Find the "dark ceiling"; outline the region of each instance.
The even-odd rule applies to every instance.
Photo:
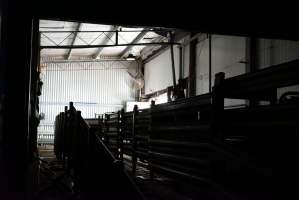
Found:
[[[299,18],[297,14],[296,5],[289,4],[286,0],[277,2],[273,1],[269,2],[249,0],[244,1],[224,0],[220,1],[212,0],[195,0],[191,1],[187,0],[182,1],[178,0],[167,0],[135,1],[99,0],[95,1],[91,0],[78,1],[66,0],[53,0],[49,1],[39,0],[34,0],[27,10],[37,18],[76,21],[94,23],[123,25],[153,26],[185,29],[193,31],[206,32],[247,36],[254,36],[270,38],[299,40],[299,31],[296,25]],[[22,12],[27,12],[21,8]]]

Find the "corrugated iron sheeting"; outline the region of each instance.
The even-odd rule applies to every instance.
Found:
[[[41,96],[40,97],[40,113],[45,113],[45,119],[41,121],[40,125],[38,129],[40,135],[43,134],[53,133],[55,116],[64,110],[64,106],[68,105],[70,101],[73,101],[76,108],[82,111],[82,116],[85,118],[95,117],[95,114],[100,114],[120,110],[126,101],[131,101],[135,99],[135,93],[132,79],[127,72],[127,70],[134,70],[135,64],[123,61],[91,62],[72,62],[68,63],[60,62],[47,62],[42,69],[42,81],[44,82]]]
[[[266,39],[259,39],[258,48],[258,68],[261,69],[286,62],[293,61],[291,60],[299,59],[299,42],[297,41],[282,40]]]

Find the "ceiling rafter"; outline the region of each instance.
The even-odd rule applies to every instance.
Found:
[[[109,33],[105,34],[106,36],[103,42],[104,45],[107,45],[111,39],[116,33],[115,30],[116,32],[119,28],[119,26],[112,26],[111,30],[109,30],[113,32],[107,32]],[[102,47],[98,48],[97,52],[92,56],[94,60],[95,59],[100,55],[100,54],[104,48],[105,47]]]
[[[74,37],[71,44],[73,46],[75,43],[77,39],[78,32],[76,32],[75,34],[74,32]],[[73,48],[72,50],[72,48],[70,49],[69,50],[67,54],[66,59],[69,60],[71,56]],[[76,31],[80,31],[83,25],[83,23],[78,23],[76,30]]]
[[[143,37],[148,33],[146,32],[140,32],[134,39],[131,43],[134,44],[138,43],[139,41],[143,39]],[[119,55],[120,58],[122,58],[134,47],[132,46],[127,46]]]

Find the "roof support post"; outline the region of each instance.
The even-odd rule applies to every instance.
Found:
[[[188,97],[190,97],[195,96],[196,92],[196,46],[198,41],[199,40],[195,39],[190,42],[189,51],[190,51],[189,56],[189,69],[188,86]],[[193,35],[192,33],[191,38]]]
[[[209,39],[209,92],[212,92],[212,34],[210,34],[208,35]]]

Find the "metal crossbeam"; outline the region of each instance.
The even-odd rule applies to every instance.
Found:
[[[53,34],[58,33],[110,33],[108,32],[117,33],[115,32],[124,33],[132,33],[136,32],[134,33],[148,32],[152,32],[163,33],[171,31],[169,30],[157,30],[151,29],[135,30],[121,30],[113,29],[108,31],[103,31],[93,30],[95,31],[89,30],[91,31],[87,30],[85,31],[80,30],[68,31],[39,31],[42,33],[55,33]]]
[[[74,35],[74,37],[72,41],[71,46],[73,46],[77,38],[78,32],[75,32]],[[70,48],[67,54],[66,58],[67,60],[71,58],[70,57],[72,53],[72,48]],[[80,29],[81,29],[83,24],[82,23],[78,23],[78,25],[76,29],[76,31],[80,31]]]
[[[119,26],[113,26],[111,30],[113,32],[108,32],[107,34],[103,33],[107,36],[106,37],[103,43],[105,45],[109,44],[108,43],[115,34],[116,36],[116,31],[118,30]],[[95,54],[93,56],[94,60],[95,59],[99,56],[102,51],[104,47],[99,47],[99,48]]]
[[[172,45],[170,44],[177,45],[181,45],[180,43],[162,42],[158,42],[156,43],[134,43],[122,44],[104,45],[72,45],[54,46],[42,46],[39,48],[44,49],[76,49],[93,48],[109,47],[124,46],[138,46],[161,45]]]
[[[42,36],[52,43],[57,46],[59,46],[59,44],[58,44],[53,40],[49,37],[43,33],[41,33],[41,37]]]

